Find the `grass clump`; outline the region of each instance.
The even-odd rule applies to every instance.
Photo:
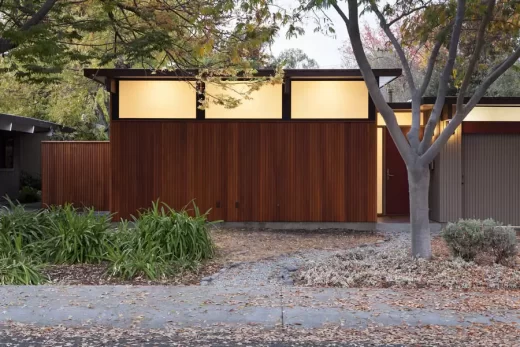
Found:
[[[154,202],[152,208],[139,213],[138,217],[133,217],[133,226],[130,228],[128,223],[122,223],[111,242],[112,246],[107,257],[110,262],[109,274],[129,279],[139,276],[143,276],[153,280],[166,277],[181,268],[189,267],[203,260],[212,258],[214,254],[214,246],[208,228],[207,213],[201,214],[197,206],[193,203],[193,217],[186,210],[176,211],[164,203]]]
[[[111,227],[111,216],[96,214],[93,209],[78,210],[70,204],[37,211],[26,211],[23,206],[9,201],[9,206],[2,209],[0,213],[0,284],[42,284],[46,279],[42,272],[47,264],[107,263],[107,274],[125,279],[143,277],[152,280],[163,278],[183,269],[193,267],[200,262],[214,256],[214,247],[208,228],[207,213],[202,214],[194,203],[192,216],[186,210],[176,211],[166,205],[155,202],[152,208],[142,212],[130,223],[123,220],[115,230]]]
[[[46,237],[41,243],[42,255],[47,261],[58,264],[95,263],[102,261],[105,257],[107,252],[107,243],[111,217],[106,215],[96,215],[94,209],[87,209],[81,212],[69,204],[57,207],[51,207],[47,213],[48,222],[44,228]]]

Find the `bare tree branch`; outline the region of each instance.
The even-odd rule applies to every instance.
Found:
[[[370,0],[370,6],[371,10],[375,13],[378,18],[380,22],[381,27],[389,39],[396,50],[400,60],[406,76],[412,96],[416,90],[415,84],[409,63],[404,51],[401,45],[398,41],[394,34],[391,30],[389,25],[388,25],[384,16],[379,9],[376,2],[374,0]]]
[[[484,16],[483,20],[481,21],[476,40],[476,46],[470,61],[460,89],[456,104],[458,109],[462,109],[465,94],[471,82],[471,79],[480,58],[480,55],[485,42],[485,35],[487,27],[491,20],[493,16],[493,12],[495,4],[495,0],[489,0],[487,6]]]
[[[419,148],[419,154],[423,154],[430,145],[433,136],[434,130],[439,120],[445,100],[449,83],[457,55],[458,46],[465,14],[465,7],[466,3],[465,0],[458,0],[456,15],[449,47],[448,59],[440,79],[436,101],[426,126],[423,138]]]
[[[432,161],[451,136],[473,108],[476,106],[479,101],[485,94],[489,87],[503,74],[517,62],[520,58],[520,45],[513,53],[495,68],[488,75],[463,108],[457,109],[456,114],[429,149],[422,155],[420,159],[422,163],[426,164]]]
[[[435,67],[437,58],[441,47],[442,45],[442,41],[438,40],[435,44],[432,50],[432,52],[429,58],[426,72],[421,86],[419,89],[418,94],[422,97],[426,91],[427,88],[431,80],[432,75]]]
[[[414,155],[410,147],[397,122],[394,112],[385,100],[380,90],[379,85],[364,51],[360,35],[358,16],[358,4],[356,0],[348,0],[349,19],[335,1],[331,3],[332,6],[345,22],[355,57],[366,84],[371,97],[376,107],[384,119],[391,136],[395,143],[404,161],[408,164],[414,162]]]

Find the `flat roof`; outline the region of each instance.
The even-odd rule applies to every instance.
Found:
[[[65,132],[70,132],[74,131],[74,129],[60,125],[56,123],[51,122],[33,118],[13,115],[0,113],[0,130],[7,131],[16,131],[28,133],[45,133],[54,130],[59,129]]]
[[[152,79],[173,78],[186,79],[193,78],[198,74],[198,70],[193,69],[183,70],[164,70],[138,69],[105,69],[89,68],[84,70],[84,76],[94,80],[105,85],[107,79],[118,79],[135,78]],[[284,69],[285,77],[294,78],[362,78],[360,69]],[[378,77],[391,77],[396,78],[402,75],[402,69],[397,68],[393,69],[373,69],[374,74]],[[275,69],[258,69],[255,76],[264,77],[274,75]]]

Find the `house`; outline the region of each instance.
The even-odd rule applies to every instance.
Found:
[[[375,222],[380,215],[407,215],[409,211],[406,169],[371,100],[359,70],[286,70],[283,84],[263,86],[237,108],[229,109],[217,104],[203,110],[198,108],[200,86],[195,84],[194,71],[175,71],[152,74],[149,70],[131,69],[86,69],[85,76],[105,85],[111,96],[111,113],[110,164],[103,175],[109,177],[109,210],[125,219],[158,198],[178,210],[194,199],[202,211],[211,209],[210,219],[231,221],[338,222]],[[507,223],[520,224],[520,157],[516,154],[520,148],[520,99],[483,99],[432,164],[431,219],[442,222],[464,217],[494,217]],[[392,104],[404,132],[411,124],[410,103]],[[381,87],[402,74],[399,69],[374,69]],[[445,126],[453,113],[453,99],[447,98],[438,131]],[[210,95],[229,92],[218,85],[206,84],[203,91]],[[423,122],[431,111],[434,100],[426,100],[422,108]],[[273,74],[272,70],[260,70],[259,75]],[[235,80],[233,88],[243,88]]]
[[[41,158],[40,147],[41,141],[46,140],[54,131],[61,127],[54,123],[32,118],[3,114],[0,113],[0,203],[6,195],[13,199],[18,198],[21,176],[25,174],[39,180],[41,169]]]

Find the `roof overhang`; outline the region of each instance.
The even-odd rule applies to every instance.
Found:
[[[0,114],[0,130],[5,131],[11,131],[34,134],[37,133],[43,134],[47,134],[51,135],[54,131],[59,129],[64,132],[72,132],[75,130],[69,127],[65,127],[55,123],[32,118],[12,115],[6,114]]]
[[[110,80],[133,79],[180,79],[184,79],[188,80],[193,79],[197,76],[199,70],[158,70],[154,71],[149,69],[84,69],[84,76],[89,78],[104,85]],[[285,78],[292,79],[359,79],[363,77],[362,76],[360,69],[285,69],[284,74]],[[402,75],[402,69],[372,69],[374,75],[379,78],[380,88]],[[254,75],[258,77],[265,77],[275,75],[275,69],[259,69]]]

